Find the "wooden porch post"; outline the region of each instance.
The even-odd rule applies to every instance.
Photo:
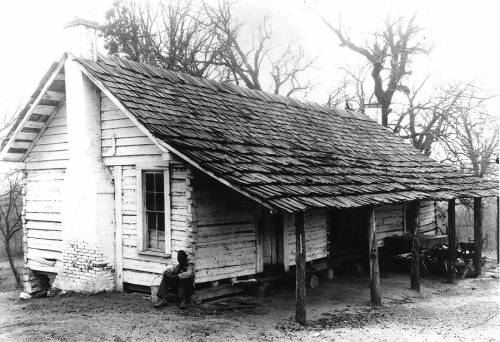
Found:
[[[448,261],[448,283],[454,283],[455,281],[456,255],[456,238],[455,215],[455,199],[453,199],[448,201]]]
[[[376,235],[376,229],[375,212],[374,207],[370,207],[368,210],[369,253],[370,267],[370,290],[371,302],[373,305],[380,306],[381,304],[381,295],[380,276],[379,272],[378,249]]]
[[[415,290],[420,292],[420,276],[419,271],[420,257],[419,228],[419,221],[420,201],[417,200],[412,202],[411,217],[410,223],[411,227],[412,239],[412,245],[411,268],[411,289]]]
[[[305,242],[304,219],[304,213],[295,213],[295,224],[296,246],[296,306],[295,321],[302,325],[306,325],[306,308],[305,304],[306,290],[306,246]]]
[[[500,197],[497,196],[497,202],[496,221],[496,244],[497,260],[497,264],[499,264],[500,262],[500,210],[499,212],[500,206]]]
[[[481,273],[481,266],[482,244],[483,240],[482,231],[482,206],[481,197],[474,197],[474,239],[475,251],[473,263],[474,263],[474,274],[477,278]]]

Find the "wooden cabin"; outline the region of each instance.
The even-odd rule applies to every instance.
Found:
[[[195,267],[195,280],[197,284],[295,268],[302,280],[305,264],[334,265],[349,258],[375,251],[384,244],[384,238],[419,230],[421,234],[434,234],[437,228],[433,201],[496,195],[496,184],[461,174],[423,155],[398,137],[363,114],[348,110],[333,109],[271,94],[194,77],[123,59],[98,55],[93,44],[86,48],[65,54],[47,73],[2,145],[1,160],[23,162],[25,166],[24,245],[26,266],[32,270],[55,275],[54,285],[62,289],[80,291],[121,290],[125,284],[148,286],[159,283],[165,264],[173,262],[179,249],[187,250]],[[95,25],[77,19],[67,27],[81,36],[76,41],[95,39]],[[408,215],[408,207],[416,207],[416,215]],[[375,235],[368,240],[368,231]]]

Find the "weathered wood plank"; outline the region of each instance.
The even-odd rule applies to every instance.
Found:
[[[411,204],[410,227],[410,231],[412,235],[412,245],[411,268],[411,289],[415,290],[420,292],[420,275],[419,271],[420,265],[420,253],[419,230],[419,215],[420,205],[419,201],[413,201]]]
[[[373,207],[370,207],[368,214],[368,229],[369,249],[370,271],[370,296],[372,305],[379,306],[381,305],[381,295],[380,278],[378,256],[377,234],[375,214],[375,211]]]
[[[154,155],[158,155],[162,153],[156,145],[140,145],[138,146],[126,146],[104,147],[101,148],[102,154],[103,157],[122,156],[135,156]]]
[[[295,213],[295,225],[296,247],[296,289],[295,312],[295,321],[302,325],[306,325],[306,304],[305,306],[306,288],[306,242],[304,224],[304,213]]]
[[[51,259],[60,260],[61,256],[61,252],[60,251],[50,250],[37,249],[30,246],[28,246],[27,249],[28,254],[27,258],[29,259],[30,257],[39,258]]]

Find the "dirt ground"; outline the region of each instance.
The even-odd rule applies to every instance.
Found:
[[[367,278],[358,276],[338,277],[333,280],[322,280],[321,285],[308,293],[307,302],[308,327],[301,327],[293,323],[294,303],[294,284],[280,288],[277,294],[267,298],[237,297],[201,305],[192,305],[184,312],[173,305],[160,310],[153,309],[147,296],[139,294],[104,293],[94,295],[70,295],[21,301],[17,292],[0,292],[0,341],[243,341],[500,341],[500,308],[499,269],[494,261],[489,261],[481,278],[460,280],[457,285],[449,285],[438,279],[422,279],[422,292],[418,294],[409,289],[409,276],[402,274],[388,274],[382,278],[383,308],[371,308],[368,302],[369,296]],[[235,305],[237,309],[227,310],[228,306]]]
[[[15,278],[14,277],[8,261],[6,260],[0,260],[0,291],[10,291],[15,290],[16,286]],[[15,257],[14,261],[17,268],[21,267],[23,264],[23,257]]]

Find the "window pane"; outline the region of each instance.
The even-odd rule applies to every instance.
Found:
[[[145,173],[146,183],[146,191],[154,191],[154,173],[148,172]]]
[[[164,211],[164,194],[162,193],[156,193],[156,205],[155,207],[157,211]]]
[[[165,217],[164,213],[158,213],[157,216],[158,227],[158,231],[164,232],[165,230]]]
[[[148,240],[147,238],[148,244],[147,248],[156,248],[157,244],[156,236],[156,232],[153,230],[148,230]]]
[[[156,192],[164,192],[164,177],[163,172],[160,172],[155,174],[155,178]]]
[[[147,226],[148,230],[156,230],[156,214],[151,212],[148,212],[147,215]]]
[[[165,241],[165,234],[162,230],[161,232],[158,232],[158,241],[163,242]]]
[[[158,236],[157,247],[159,250],[164,251],[165,249],[165,233],[163,232],[158,232]]]
[[[155,210],[155,194],[152,192],[146,192],[146,210]]]
[[[157,248],[161,251],[165,251],[165,242],[163,241],[158,241],[158,246]]]

